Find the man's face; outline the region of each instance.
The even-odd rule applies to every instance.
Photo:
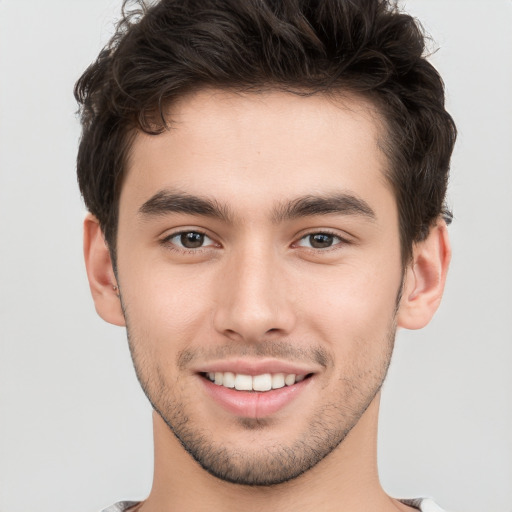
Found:
[[[384,177],[386,159],[378,146],[379,118],[367,103],[352,97],[335,102],[319,95],[307,98],[284,93],[240,94],[207,90],[184,99],[170,112],[171,129],[157,136],[137,134],[120,198],[117,275],[133,359],[139,379],[153,406],[188,451],[205,469],[225,480],[247,484],[270,484],[286,481],[306,471],[332,452],[354,427],[376,395],[385,376],[393,346],[397,298],[402,280],[397,208],[394,196]]]

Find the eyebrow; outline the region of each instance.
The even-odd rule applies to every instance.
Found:
[[[161,216],[173,213],[183,213],[214,218],[221,220],[228,223],[232,222],[232,217],[227,207],[220,204],[216,201],[205,197],[201,197],[181,192],[173,192],[166,190],[161,190],[154,195],[139,208],[139,212],[144,217],[150,217]]]
[[[370,220],[376,220],[376,214],[366,201],[350,193],[334,193],[325,195],[305,195],[277,206],[273,212],[272,219],[274,223],[305,217],[335,214],[362,216]],[[182,213],[213,218],[229,223],[234,223],[234,217],[227,206],[207,197],[201,197],[177,191],[175,192],[164,189],[156,193],[139,208],[139,214],[147,218],[167,215],[173,213]]]
[[[274,211],[274,220],[277,222],[296,219],[301,217],[314,216],[333,214],[354,215],[361,216],[373,221],[377,219],[374,211],[367,202],[350,193],[334,193],[320,196],[312,195],[307,195],[296,199],[278,208]]]

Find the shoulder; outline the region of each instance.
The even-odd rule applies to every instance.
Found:
[[[133,501],[120,501],[102,510],[101,512],[124,512],[128,511],[129,508],[133,507],[139,503],[141,502]]]
[[[400,501],[405,504],[412,507],[417,509],[421,512],[448,512],[437,505],[432,499],[428,498],[417,498],[415,499],[401,499]]]
[[[432,499],[428,498],[418,498],[416,499],[401,499],[400,501],[405,504],[412,507],[417,508],[421,512],[448,512],[437,505]],[[125,512],[139,503],[135,501],[122,501],[114,504],[102,510],[101,512]]]

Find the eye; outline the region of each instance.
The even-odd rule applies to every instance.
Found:
[[[185,232],[176,233],[166,238],[164,242],[169,243],[181,248],[186,249],[196,249],[201,248],[207,246],[214,245],[213,240],[209,238],[206,234],[196,231],[187,231]]]
[[[343,242],[342,238],[333,234],[320,232],[321,233],[312,233],[305,236],[300,239],[297,245],[303,247],[307,247],[315,249],[326,249]]]

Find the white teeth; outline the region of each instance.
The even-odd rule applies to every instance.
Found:
[[[272,389],[272,378],[270,374],[264,374],[262,375],[254,376],[252,380],[252,386],[253,390],[258,391],[267,391]]]
[[[207,372],[206,375],[209,380],[220,386],[231,388],[241,391],[257,391],[262,392],[281,388],[285,386],[290,386],[304,380],[305,375],[287,374],[281,373],[271,374],[269,373],[252,376],[244,374],[236,374],[232,372]]]
[[[273,389],[277,389],[281,388],[285,386],[285,376],[283,373],[280,373],[272,375],[272,387]]]
[[[234,388],[235,386],[235,374],[231,372],[225,372],[223,378],[223,386],[230,388]]]
[[[238,374],[237,374],[235,378],[235,389],[240,390],[249,390],[249,391],[253,389],[252,377],[248,375]]]
[[[294,384],[296,379],[296,375],[294,374],[287,374],[285,378],[285,384],[288,386],[290,386]]]

